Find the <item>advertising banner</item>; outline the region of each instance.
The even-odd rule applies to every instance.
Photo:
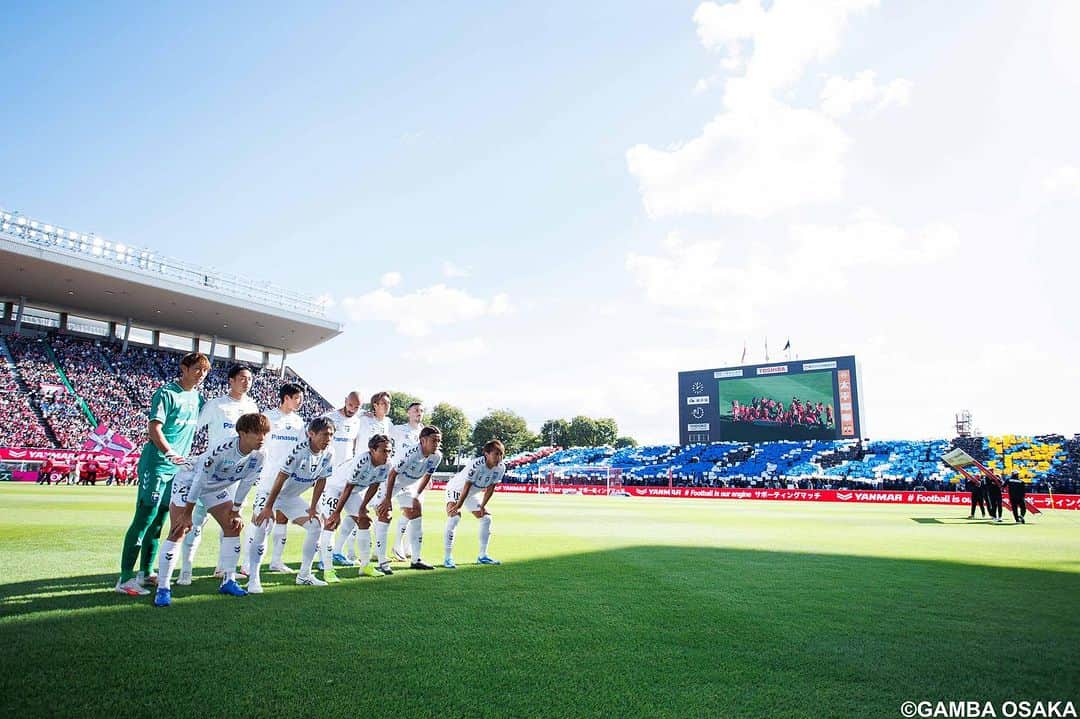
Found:
[[[654,497],[716,499],[827,502],[831,503],[937,505],[970,507],[970,493],[964,492],[901,491],[891,490],[819,490],[706,487],[661,487],[621,486],[615,492],[634,497]],[[609,495],[609,489],[603,485],[548,485],[504,483],[497,485],[497,491],[507,493]],[[1080,510],[1080,495],[1053,495],[1053,505],[1049,494],[1028,494],[1027,499],[1040,509],[1067,509]],[[445,483],[432,481],[431,487],[442,489]]]

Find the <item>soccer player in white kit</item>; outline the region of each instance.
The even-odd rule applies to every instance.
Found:
[[[450,569],[456,568],[452,555],[455,532],[461,518],[461,508],[467,508],[479,521],[479,536],[480,544],[477,564],[496,565],[501,563],[487,555],[491,531],[491,515],[486,508],[496,486],[502,479],[506,470],[504,461],[505,449],[500,440],[492,440],[484,445],[482,456],[473,460],[446,485],[446,510],[448,518],[446,525],[444,540],[445,553],[443,566]]]
[[[371,413],[360,415],[359,429],[356,440],[356,446],[358,451],[367,446],[368,439],[376,435],[384,435],[389,437],[393,424],[388,416],[391,400],[390,393],[383,391],[375,394],[370,399]],[[352,520],[347,516],[334,544],[334,563],[344,566],[356,566],[358,554],[357,546],[360,542],[359,533],[355,528],[349,531]],[[379,563],[383,566],[385,557],[385,537],[379,542],[379,527],[376,523],[376,549],[381,551]],[[336,497],[340,495],[344,484],[335,481]],[[364,557],[362,563],[365,567],[368,558]],[[347,549],[348,556],[344,555]]]
[[[339,409],[329,412],[323,415],[335,423],[336,430],[332,447],[334,468],[343,467],[352,460],[358,449],[367,446],[358,444],[357,439],[360,429],[362,417],[359,413],[362,405],[359,391],[354,390],[347,395],[344,405]],[[324,492],[318,510],[324,519],[329,516],[344,485],[344,479],[332,475]],[[339,531],[347,536],[354,530],[356,525],[347,517]],[[333,568],[322,566],[323,570]]]
[[[243,525],[239,512],[247,493],[259,478],[266,457],[261,450],[271,426],[266,417],[256,412],[240,416],[236,421],[234,438],[205,453],[195,460],[192,469],[179,472],[173,481],[170,505],[170,532],[160,552],[157,590],[153,602],[154,606],[165,607],[171,605],[171,576],[176,564],[178,543],[192,530],[194,508],[200,500],[221,527],[223,534],[218,563],[226,569],[219,593],[242,597],[247,593],[235,582],[235,569],[240,548],[240,533]]]
[[[391,442],[387,435],[377,434],[368,439],[368,451],[357,455],[346,468],[345,479],[346,483],[325,524],[327,530],[332,530],[340,523],[342,514],[351,518],[358,527],[358,538],[360,549],[361,574],[374,577],[379,575],[370,567],[370,518],[367,512],[368,504],[384,485],[390,471],[389,459],[391,451]],[[386,571],[382,574],[392,574],[392,571]]]
[[[422,421],[424,409],[421,403],[415,402],[406,407],[407,422],[399,425],[394,425],[391,431],[391,439],[393,444],[395,457],[399,458],[419,443],[420,433],[423,428]],[[407,561],[410,556],[409,550],[406,546],[406,533],[410,520],[403,512],[399,517],[394,534],[396,539],[391,551],[392,556],[399,561]]]
[[[249,574],[251,550],[254,541],[254,531],[255,519],[264,509],[278,471],[293,448],[299,443],[306,440],[306,423],[297,411],[303,405],[304,395],[303,388],[294,383],[284,383],[279,390],[279,407],[264,413],[272,426],[264,448],[267,459],[255,491],[251,524],[248,528],[248,550],[242,557],[243,572]],[[272,548],[269,570],[275,572],[294,574],[293,570],[284,563],[283,554],[287,538],[288,518],[279,511],[276,515],[271,538]],[[257,551],[260,558],[265,552],[265,544]]]
[[[396,459],[383,488],[378,492],[376,509],[380,517],[385,516],[389,519],[392,500],[396,502],[402,514],[407,520],[412,560],[410,568],[420,570],[430,570],[435,568],[422,561],[420,554],[422,542],[422,494],[429,483],[432,474],[442,461],[443,456],[440,450],[441,432],[437,427],[429,426],[421,430],[418,444]]]
[[[249,593],[262,593],[260,574],[261,553],[257,551],[262,545],[276,512],[280,511],[292,522],[303,528],[307,533],[303,544],[301,568],[295,579],[297,586],[324,586],[328,583],[312,575],[312,567],[316,553],[319,549],[323,525],[319,517],[318,506],[327,481],[333,470],[333,456],[329,449],[335,433],[334,423],[325,416],[313,419],[308,425],[305,441],[295,446],[283,463],[272,487],[265,507],[256,518],[255,542],[252,546],[249,561],[251,571],[247,589]],[[329,545],[324,541],[321,546],[325,568],[330,566]],[[312,491],[311,501],[305,501],[301,495],[311,487]]]
[[[253,376],[250,370],[238,364],[234,364],[228,368],[228,393],[206,402],[199,416],[198,425],[207,427],[208,435],[207,450],[212,450],[231,439],[235,432],[235,424],[243,414],[258,413],[258,407],[248,394],[253,382]],[[192,519],[193,527],[183,540],[181,572],[176,584],[187,585],[191,584],[193,559],[202,540],[202,531],[208,516],[206,507],[198,503]],[[218,566],[215,576],[227,568]]]

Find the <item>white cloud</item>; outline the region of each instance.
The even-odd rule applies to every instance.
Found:
[[[739,0],[738,2],[719,5],[713,2],[703,2],[693,14],[699,38],[706,48],[727,53],[728,58],[746,56],[745,45],[753,45],[746,62],[746,79],[763,90],[771,92],[788,87],[799,79],[808,64],[826,59],[835,53],[850,16],[876,5],[876,0],[777,0],[766,12],[759,0]]]
[[[344,298],[342,305],[354,321],[382,321],[394,323],[398,333],[408,336],[420,337],[428,335],[434,327],[474,320],[487,316],[502,316],[512,312],[513,308],[507,295],[498,293],[490,300],[474,297],[465,291],[439,284],[406,294],[395,295],[383,287],[358,297]]]
[[[674,150],[659,150],[640,144],[627,151],[628,170],[638,178],[645,208],[651,218],[694,213],[763,217],[798,206],[834,200],[842,196],[845,169],[842,161],[851,141],[832,120],[819,112],[795,108],[768,97],[740,102],[708,123],[700,136]]]
[[[404,351],[403,357],[409,360],[421,362],[428,365],[441,366],[479,357],[488,352],[489,345],[483,338],[477,337],[467,338],[468,339],[455,340],[433,345],[429,345]]]
[[[651,217],[697,213],[704,214],[764,217],[793,208],[836,200],[842,197],[846,172],[843,161],[852,141],[831,117],[815,109],[795,107],[776,96],[800,78],[810,62],[825,60],[836,52],[849,16],[875,4],[874,0],[833,0],[811,3],[800,0],[779,0],[766,12],[758,0],[743,0],[730,4],[702,3],[693,16],[704,47],[725,53],[724,66],[732,71],[745,67],[744,75],[726,80],[723,111],[707,123],[698,137],[670,149],[657,149],[640,143],[627,151],[628,170],[637,177],[645,209]],[[703,93],[718,80],[715,76],[698,81],[694,92]],[[889,87],[889,103],[899,103],[905,86]]]
[[[380,281],[381,287],[390,288],[399,286],[403,278],[400,272],[390,271],[383,274]]]
[[[509,295],[501,293],[494,296],[489,306],[489,313],[496,316],[503,316],[513,313],[514,308],[509,299]]]
[[[470,269],[461,267],[450,261],[444,261],[442,264],[442,273],[444,277],[452,279],[468,277],[471,273]]]
[[[746,247],[720,240],[688,242],[673,233],[664,241],[663,252],[655,255],[628,254],[626,267],[651,302],[659,306],[690,312],[711,324],[721,320],[729,330],[751,327],[764,307],[782,304],[801,297],[837,294],[847,287],[850,273],[857,267],[861,273],[870,267],[899,267],[934,263],[953,254],[958,244],[957,232],[948,225],[931,225],[913,233],[864,211],[843,225],[793,224],[788,231],[789,243],[771,252],[752,249],[748,257]]]
[[[1044,181],[1044,188],[1049,192],[1055,193],[1060,192],[1078,197],[1080,197],[1080,169],[1073,166],[1062,166],[1048,176]]]
[[[858,73],[850,80],[840,76],[832,76],[828,78],[821,92],[821,107],[826,114],[836,118],[847,115],[858,105],[872,105],[877,110],[893,107],[903,107],[908,104],[913,83],[905,79],[896,79],[884,85],[878,85],[876,81],[876,73],[870,69]]]

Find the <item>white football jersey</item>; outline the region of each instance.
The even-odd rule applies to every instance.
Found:
[[[348,468],[348,472],[344,481],[359,488],[364,488],[385,482],[389,473],[390,465],[388,461],[378,466],[373,465],[370,451],[364,451],[356,456]]]
[[[313,486],[320,479],[328,478],[333,470],[333,454],[327,449],[320,453],[313,453],[309,441],[306,439],[294,447],[280,467],[279,471],[288,475],[278,496],[283,497],[291,497],[298,496]]]
[[[390,436],[393,442],[394,454],[397,456],[402,456],[415,446],[419,444],[420,438],[420,433],[423,428],[423,424],[418,424],[414,429],[410,424],[406,423],[405,424],[393,425]]]
[[[331,446],[334,466],[338,466],[352,459],[356,453],[358,448],[357,439],[360,430],[362,415],[358,413],[350,417],[345,417],[341,410],[337,409],[322,415],[334,421],[335,429]],[[366,449],[366,441],[361,448]]]
[[[178,474],[174,481],[190,487],[188,495],[193,501],[204,493],[222,490],[240,481],[234,500],[234,504],[242,504],[248,492],[258,479],[265,462],[265,453],[261,450],[256,450],[246,455],[241,454],[239,448],[239,436],[199,456],[193,463],[193,468]]]
[[[266,459],[258,485],[259,491],[269,491],[272,487],[278,471],[291,450],[299,443],[307,440],[305,420],[296,412],[285,414],[277,407],[265,413],[271,424],[271,431],[265,441],[263,449]]]
[[[473,488],[485,489],[501,481],[506,471],[505,462],[501,462],[493,468],[487,468],[485,456],[481,455],[464,467],[447,485],[459,491],[463,488],[466,481],[470,482]]]
[[[397,486],[403,486],[411,484],[419,480],[425,475],[433,473],[442,461],[443,457],[441,451],[436,451],[425,458],[422,449],[418,444],[409,450],[395,462],[395,470],[398,476],[395,482]]]
[[[381,420],[366,414],[361,416],[360,430],[357,439],[357,452],[361,452],[368,449],[368,442],[373,435],[380,434],[390,436],[393,425],[388,415]]]
[[[215,448],[227,442],[236,437],[235,424],[242,415],[259,411],[255,402],[246,394],[239,400],[233,400],[228,394],[206,401],[199,415],[198,426],[206,425],[208,430],[208,448]]]

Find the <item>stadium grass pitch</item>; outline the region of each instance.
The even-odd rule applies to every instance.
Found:
[[[1080,514],[1046,513],[1024,526],[967,521],[965,509],[927,506],[852,506],[767,502],[495,495],[492,554],[505,562],[501,567],[475,567],[476,521],[467,515],[459,527],[457,571],[399,572],[392,577],[355,579],[356,570],[339,571],[348,580],[325,588],[296,587],[291,578],[264,571],[265,595],[236,598],[215,595],[216,531],[209,531],[198,556],[199,577],[191,587],[177,587],[169,610],[113,593],[121,539],[135,500],[132,489],[0,485],[0,716],[274,716],[531,717],[897,717],[903,700],[1071,700],[1080,705]],[[440,559],[444,517],[433,494],[425,527],[425,559]],[[295,567],[303,533],[291,530],[286,557]]]

